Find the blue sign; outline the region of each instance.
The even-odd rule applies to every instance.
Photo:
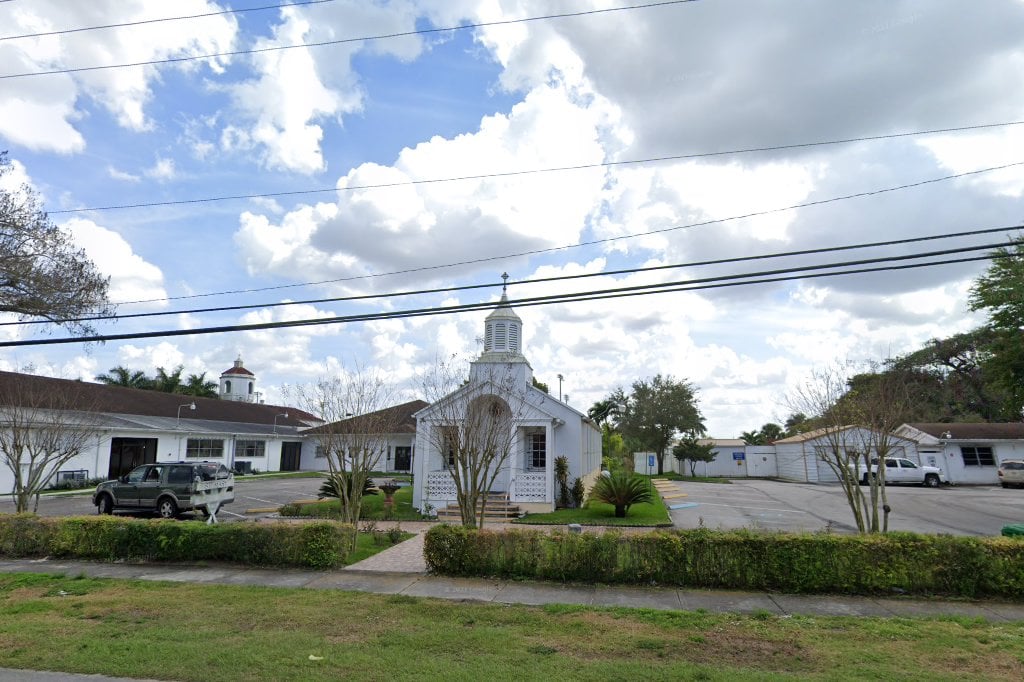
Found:
[[[745,460],[745,453],[743,452],[733,452],[732,454],[734,461],[741,461]]]
[[[656,465],[656,459],[655,455],[649,455],[648,457],[648,461],[647,466],[651,468],[655,467]]]

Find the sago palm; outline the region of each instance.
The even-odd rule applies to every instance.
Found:
[[[593,487],[591,494],[592,498],[614,506],[616,517],[622,518],[626,516],[630,507],[634,504],[652,502],[653,498],[649,481],[645,478],[623,470],[615,472],[607,476],[603,475],[599,476]]]

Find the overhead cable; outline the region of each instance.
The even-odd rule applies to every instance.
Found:
[[[891,240],[763,254],[651,266],[608,270],[597,272],[526,279],[508,282],[512,285],[536,284],[621,275],[628,275],[687,268],[739,263],[900,245],[1024,230],[1024,225],[1009,226],[922,236]],[[61,320],[60,323],[120,320],[187,314],[201,314],[215,312],[226,312],[306,305],[387,299],[443,293],[450,293],[503,286],[501,282],[484,283],[394,292],[286,301],[177,310],[81,317]],[[0,322],[0,327],[40,324],[58,324],[50,320]],[[979,249],[993,248],[991,244],[970,248]]]
[[[953,127],[829,140],[736,149],[710,152],[701,152],[636,159],[508,171],[502,171],[437,178],[429,178],[381,183],[360,184],[312,189],[202,197],[187,199],[119,204],[55,210],[47,212],[52,215],[171,206],[200,204],[234,200],[248,200],[262,198],[277,198],[318,194],[392,188],[474,180],[494,179],[537,174],[589,170],[597,168],[625,166],[765,152],[778,151],[936,134],[970,131],[1021,125],[1024,121],[1005,122]]]
[[[0,41],[44,37],[107,29],[127,27],[166,22],[203,18],[222,15],[243,13],[327,3],[336,0],[298,0],[294,2],[246,8],[230,9],[213,12],[151,19],[75,28],[5,36],[0,36]]]
[[[522,307],[614,298],[672,291],[691,291],[726,286],[854,274],[962,263],[1006,257],[999,253],[979,256],[894,266],[890,265],[833,272],[814,272],[825,269],[894,262],[967,252],[981,248],[990,248],[1014,245],[1015,241],[983,247],[968,247],[901,256],[895,256],[810,266],[781,269],[680,281],[531,297],[509,300],[508,305]],[[16,347],[97,342],[204,335],[231,332],[264,330],[431,316],[497,308],[500,304],[493,301],[457,305],[274,322],[228,325],[209,327],[73,337],[35,339],[0,342],[0,347]]]
[[[125,305],[191,299],[289,289],[400,275],[524,257],[562,251],[608,243],[756,217],[809,207],[903,190],[1024,165],[1022,161],[1008,164],[908,183],[896,186],[866,191],[806,202],[733,216],[662,228],[645,232],[585,241],[573,244],[525,251],[516,253],[477,258],[437,265],[423,266],[388,272],[338,278],[328,280],[280,285],[160,298],[118,302],[114,305]]]
[[[47,70],[0,75],[0,80],[50,75],[86,72],[187,62],[225,57],[230,57],[303,48],[321,47],[359,42],[365,42],[420,35],[425,35],[463,30],[577,17],[692,3],[698,0],[666,0],[638,5],[558,13],[513,19],[471,23],[439,28],[428,28],[374,35],[287,45],[280,45],[198,55],[192,55],[134,62]]]

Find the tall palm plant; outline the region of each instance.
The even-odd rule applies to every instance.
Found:
[[[190,374],[185,382],[180,387],[178,392],[185,395],[190,395],[200,397],[212,397],[214,398],[218,396],[218,386],[217,382],[206,379],[206,371],[199,374]]]
[[[112,368],[108,372],[96,376],[96,380],[104,384],[118,386],[141,389],[147,389],[151,387],[152,381],[143,371],[134,371],[122,366],[117,366]]]
[[[158,367],[153,383],[154,390],[169,393],[180,393],[183,385],[182,374],[184,369],[183,365],[178,365],[170,374],[162,367]]]

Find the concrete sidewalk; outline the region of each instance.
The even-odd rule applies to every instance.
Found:
[[[995,622],[1024,621],[1024,603],[810,595],[789,595],[772,593],[642,587],[571,585],[551,583],[432,576],[424,573],[358,570],[316,571],[259,569],[231,566],[207,566],[107,563],[54,560],[10,560],[0,562],[0,573],[22,572],[161,581],[340,590],[513,604],[539,605],[552,603],[742,613],[768,613],[776,615],[919,617],[954,615],[983,618]]]

